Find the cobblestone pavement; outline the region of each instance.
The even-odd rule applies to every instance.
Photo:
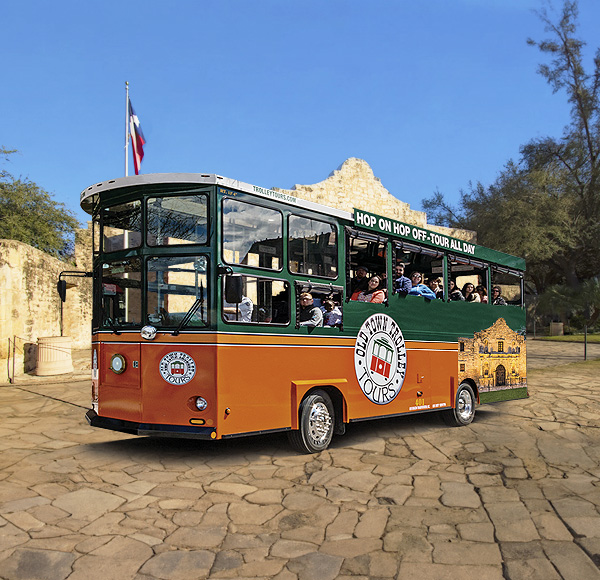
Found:
[[[16,384],[0,386],[0,577],[4,579],[134,580],[222,578],[332,579],[336,578],[403,579],[600,579],[600,361],[532,370],[529,375],[530,399],[480,407],[473,425],[449,429],[433,414],[349,425],[346,436],[336,438],[328,451],[312,456],[295,454],[282,435],[214,442],[139,438],[88,427],[83,416],[89,401],[89,380],[74,375],[64,378],[20,378]],[[570,346],[528,341],[530,368],[560,362]]]

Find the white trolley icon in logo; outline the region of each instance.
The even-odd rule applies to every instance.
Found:
[[[373,402],[381,405],[389,403],[398,395],[404,381],[406,366],[406,351],[404,339],[400,328],[396,322],[389,316],[385,314],[374,314],[363,323],[356,339],[354,358],[356,376],[361,389],[367,398]]]
[[[194,359],[186,353],[180,352],[171,352],[164,356],[159,363],[159,370],[163,379],[169,383],[175,385],[182,385],[187,383],[192,380],[196,372],[196,365]]]

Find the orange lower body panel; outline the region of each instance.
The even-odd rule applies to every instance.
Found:
[[[451,343],[407,343],[406,366],[401,388],[393,400],[384,404],[375,404],[365,395],[357,378],[354,359],[354,339],[320,340],[318,345],[309,338],[266,336],[201,335],[203,340],[191,343],[192,336],[181,335],[178,342],[169,336],[169,342],[132,343],[114,340],[93,345],[99,351],[98,416],[147,425],[189,426],[200,425],[214,430],[213,438],[271,430],[296,428],[298,407],[305,393],[314,387],[335,388],[343,395],[345,421],[430,410],[452,406],[452,395],[457,378],[457,347]],[[118,375],[110,366],[114,355],[121,355],[125,361],[125,370]],[[194,406],[198,396],[206,400],[207,408],[201,412]]]

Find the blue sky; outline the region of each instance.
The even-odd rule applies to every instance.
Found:
[[[565,94],[554,94],[536,69],[545,58],[525,40],[548,37],[533,10],[542,6],[541,0],[275,0],[70,1],[20,0],[2,6],[3,88],[0,92],[0,145],[20,152],[1,165],[14,175],[34,180],[84,221],[87,217],[79,208],[79,192],[94,183],[124,175],[125,81],[129,81],[131,99],[147,140],[141,173],[180,172],[216,173],[264,187],[283,187],[320,182],[349,157],[365,158],[388,191],[417,210],[437,188],[453,201],[470,181],[492,182],[507,160],[518,157],[519,146],[533,138],[560,134],[570,115]],[[588,42],[586,53],[589,63],[599,44],[600,1],[580,0],[580,36]]]

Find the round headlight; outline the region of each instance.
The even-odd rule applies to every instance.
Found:
[[[141,330],[141,337],[147,340],[151,340],[155,338],[157,332],[156,328],[150,325],[146,325],[148,326],[144,326]]]
[[[195,401],[196,408],[200,411],[202,411],[206,409],[208,405],[207,401],[202,397],[197,397]]]
[[[122,355],[118,354],[114,354],[111,359],[110,368],[115,374],[120,374],[124,372],[126,368],[126,360]]]

